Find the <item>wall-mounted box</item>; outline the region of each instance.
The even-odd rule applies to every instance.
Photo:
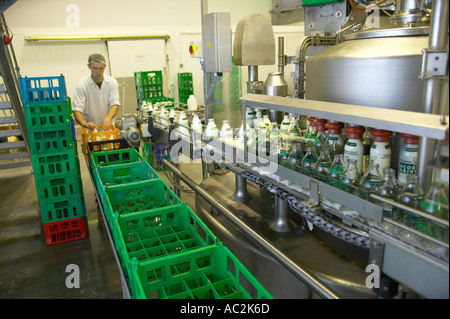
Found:
[[[231,17],[230,13],[209,13],[211,14],[204,15],[202,19],[202,36],[203,52],[205,72],[210,73],[214,73],[231,72],[232,68],[232,42],[231,21]]]

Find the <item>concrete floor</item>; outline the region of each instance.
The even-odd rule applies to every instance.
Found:
[[[0,170],[0,298],[38,299],[47,298],[68,299],[123,298],[122,284],[119,270],[100,209],[97,204],[94,190],[84,156],[81,150],[81,134],[78,126],[76,130],[79,157],[87,214],[88,238],[50,246],[46,246],[45,239],[39,208],[34,177],[31,166],[18,168],[11,170]],[[70,264],[79,265],[80,275],[80,288],[66,288],[66,279],[71,273],[65,269]],[[193,208],[194,199],[193,195],[186,193],[181,193],[180,198]],[[160,172],[163,179],[171,186],[164,174]]]
[[[34,177],[31,166],[7,171],[0,172],[0,298],[57,298],[61,299],[70,298],[122,298],[122,288],[120,274],[106,230],[102,216],[95,200],[94,191],[84,157],[81,152],[81,136],[78,129],[78,149],[87,213],[88,238],[50,246],[46,246],[45,239],[39,208]],[[79,265],[80,275],[80,288],[66,288],[66,278],[71,275],[71,271],[66,272],[66,267],[70,264]]]

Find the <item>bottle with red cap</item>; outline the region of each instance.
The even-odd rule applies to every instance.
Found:
[[[344,126],[342,123],[336,122],[329,122],[325,124],[325,127],[328,131],[327,143],[331,146],[330,152],[330,156],[333,158],[335,154],[343,154],[344,145],[344,141],[341,135],[341,131]]]
[[[374,137],[374,142],[371,147],[370,152],[370,162],[374,162],[379,164],[379,168],[380,172],[390,169],[391,151],[389,140],[390,136],[393,135],[391,131],[376,129],[372,129],[370,134]]]
[[[359,172],[362,172],[363,165],[363,161],[364,149],[361,139],[363,133],[365,132],[365,128],[362,126],[352,126],[350,125],[345,128],[345,132],[347,132],[348,139],[344,147],[344,158],[346,162],[350,159],[356,160],[356,166]]]
[[[416,175],[416,170],[418,151],[419,137],[414,135],[406,134],[402,133],[401,135],[404,140],[404,144],[401,150],[399,158],[398,173],[398,182],[404,185],[407,181],[407,175]]]

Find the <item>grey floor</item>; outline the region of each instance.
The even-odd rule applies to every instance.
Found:
[[[119,270],[101,213],[96,201],[94,190],[84,156],[81,151],[81,136],[79,128],[77,128],[78,151],[87,213],[88,238],[59,244],[51,246],[46,246],[45,239],[39,208],[34,177],[31,166],[7,170],[0,170],[0,299],[39,299],[43,298],[54,299],[104,299],[123,298],[122,284]],[[66,280],[72,273],[65,268],[72,263],[79,267],[80,275],[80,288],[66,288]],[[180,197],[192,208],[193,196],[183,192]],[[164,173],[161,175],[171,187]]]

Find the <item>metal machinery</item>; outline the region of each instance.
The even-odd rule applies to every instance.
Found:
[[[211,137],[206,132],[187,135],[173,134],[177,124],[170,120],[165,122],[155,110],[145,120],[145,136],[149,136],[151,149],[160,141],[172,145],[171,160],[160,160],[173,174],[175,183],[181,180],[195,192],[197,213],[208,226],[236,255],[275,298],[449,298],[448,238],[442,241],[411,228],[393,219],[388,213],[391,209],[402,209],[415,216],[428,219],[448,229],[448,205],[446,221],[373,194],[369,201],[324,182],[248,152],[247,136],[237,143]],[[400,133],[420,135],[418,171],[422,187],[426,190],[433,179],[441,179],[448,186],[448,89],[448,0],[407,0],[383,1],[374,5],[364,2],[331,0],[327,1],[304,0],[300,1],[274,1],[274,12],[303,9],[305,14],[305,40],[299,43],[296,57],[285,57],[283,39],[278,39],[278,70],[270,74],[265,82],[258,81],[258,65],[275,65],[275,41],[270,21],[260,14],[244,18],[237,26],[233,46],[234,65],[248,66],[249,78],[247,92],[238,101],[242,105],[243,131],[246,133],[249,111],[259,110],[270,116],[271,121],[280,123],[283,114],[293,113],[303,119],[308,116],[342,123],[393,131],[393,150],[401,146]],[[205,83],[204,110],[198,110],[206,126],[210,118],[218,120],[221,115],[214,112],[212,93],[218,77],[231,70],[230,16],[225,13],[208,13],[207,2],[202,1],[203,51],[200,58],[204,71]],[[180,152],[203,161],[197,166],[202,170],[203,182],[197,185],[175,162]],[[293,92],[288,92],[284,72],[286,63],[294,63]],[[393,151],[392,165],[395,170],[399,152]]]

